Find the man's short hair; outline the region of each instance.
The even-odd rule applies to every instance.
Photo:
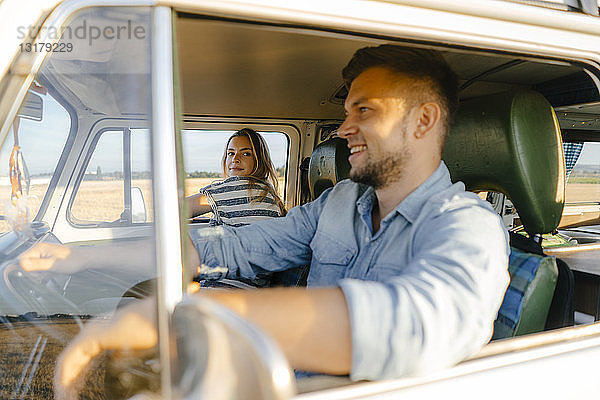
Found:
[[[457,76],[448,65],[440,53],[433,50],[420,49],[387,44],[374,47],[367,47],[357,50],[342,72],[343,78],[348,89],[355,78],[367,69],[374,67],[383,67],[399,74],[404,74],[428,86],[432,94],[436,96],[442,109],[442,121],[445,135],[449,129],[450,124],[458,106],[458,83]],[[419,93],[415,93],[416,98],[420,98]]]

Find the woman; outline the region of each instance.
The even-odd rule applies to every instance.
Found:
[[[241,226],[267,218],[284,216],[286,212],[285,208],[277,193],[278,181],[276,172],[271,160],[267,145],[263,138],[255,131],[249,128],[245,128],[236,132],[228,139],[222,159],[222,167],[225,180],[211,184],[201,189],[199,193],[187,198],[188,208],[192,217],[213,211],[214,216],[211,220],[211,225],[222,225]]]

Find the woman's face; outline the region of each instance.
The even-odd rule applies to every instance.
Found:
[[[245,136],[236,136],[230,140],[226,150],[225,166],[228,177],[235,176],[250,176],[254,170],[255,164],[255,160],[251,144],[249,138]]]

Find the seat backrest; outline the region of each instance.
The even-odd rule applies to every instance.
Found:
[[[537,332],[544,330],[557,279],[558,272],[555,258],[524,252],[512,246],[509,258],[509,272],[511,280],[494,324],[494,331],[492,340]]]
[[[453,181],[462,181],[468,190],[479,191],[493,190],[503,193],[511,200],[517,211],[525,230],[530,236],[554,231],[558,225],[564,204],[564,186],[565,176],[560,129],[553,108],[542,95],[534,91],[520,90],[471,99],[461,103],[459,112],[446,141],[443,158],[449,170]],[[509,271],[511,280],[494,325],[494,339],[514,336],[544,330],[558,279],[558,270],[555,257],[544,256],[540,245],[530,238],[512,234],[511,239],[511,252],[509,260]]]
[[[492,190],[506,194],[515,206],[526,231],[531,234],[552,232],[558,225],[564,205],[565,175],[562,141],[557,119],[551,106],[541,94],[528,90],[495,94],[462,102],[456,119],[446,141],[443,156],[453,181],[463,181],[469,191]]]
[[[348,159],[350,152],[346,140],[338,137],[332,137],[318,145],[314,150],[310,159],[308,171],[308,178],[311,196],[312,200],[316,199],[320,194],[328,188],[333,186],[338,182],[349,177],[350,165]]]

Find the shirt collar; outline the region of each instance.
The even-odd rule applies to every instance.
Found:
[[[443,161],[441,161],[439,166],[427,180],[411,193],[386,216],[382,222],[392,218],[397,214],[401,214],[405,219],[411,223],[416,219],[424,203],[430,198],[432,194],[444,190],[452,184],[449,172]],[[376,195],[375,190],[371,187],[370,186],[356,202],[358,211],[360,215],[370,214],[372,210],[373,205],[376,200]]]

